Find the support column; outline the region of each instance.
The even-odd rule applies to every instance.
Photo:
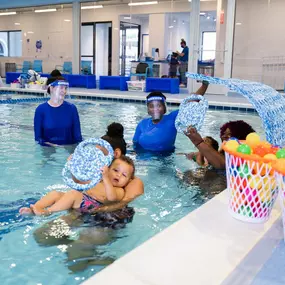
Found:
[[[191,4],[190,23],[189,50],[188,71],[191,72],[197,73],[199,54],[199,45],[200,23],[200,0],[192,0]],[[188,89],[189,93],[193,93],[194,91],[194,84],[193,80],[188,79]]]
[[[80,70],[81,66],[80,67],[81,57],[81,6],[80,2],[73,2],[72,9],[72,25],[73,45],[73,51],[72,66],[72,70],[74,74],[80,74]]]
[[[155,48],[159,48],[159,53],[160,57],[166,57],[167,53],[167,37],[168,29],[166,15],[165,13],[163,14],[150,14],[149,17],[149,55],[152,56],[152,49]]]
[[[112,22],[112,75],[115,76],[120,74],[120,69],[119,71],[120,64],[119,66],[120,60],[120,20],[118,15],[115,19],[115,16]]]
[[[224,77],[227,78],[231,78],[232,76],[232,66],[233,52],[234,36],[235,20],[236,0],[228,0],[227,6],[226,25],[225,49],[225,53],[224,70]]]

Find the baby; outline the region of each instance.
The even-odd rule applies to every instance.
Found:
[[[193,153],[185,154],[188,159],[190,160],[194,160],[198,165],[203,166],[208,166],[209,163],[208,162],[204,156],[199,152],[191,152]],[[217,141],[214,138],[207,136],[204,139],[203,137],[204,142],[208,145],[215,149],[217,152],[219,148],[219,145]]]
[[[24,207],[19,210],[20,214],[30,214],[43,215],[50,214],[54,212],[62,211],[72,209],[76,209],[84,213],[91,213],[96,209],[103,205],[121,200],[125,196],[124,188],[131,180],[134,176],[135,168],[133,161],[129,157],[122,155],[120,158],[114,159],[110,167],[104,166],[102,169],[102,180],[94,187],[82,193],[76,190],[71,190],[65,193],[57,191],[53,191],[49,193],[34,205],[30,205],[30,208]],[[78,180],[73,177],[73,180],[78,183],[83,184],[85,183]]]

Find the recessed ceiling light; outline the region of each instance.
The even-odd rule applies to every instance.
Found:
[[[0,16],[10,15],[14,15],[18,13],[14,12],[2,12],[1,14],[0,12]]]
[[[91,6],[82,6],[81,8],[82,10],[89,9],[98,9],[103,8],[103,5],[95,5]]]
[[[200,16],[205,16],[207,14],[204,12],[200,12]]]
[[[158,4],[158,1],[150,1],[148,2],[136,2],[128,3],[128,6],[138,6],[147,5],[151,5]]]
[[[58,10],[55,8],[51,9],[42,9],[36,10],[33,12],[38,13],[53,12],[55,12]]]
[[[20,25],[20,23],[14,23],[14,25]]]
[[[35,32],[31,31],[26,32],[29,34],[33,34]]]
[[[242,23],[238,22],[237,21],[236,25],[242,25]]]
[[[129,16],[123,18],[126,20],[131,20],[131,17]]]
[[[68,19],[64,19],[65,22],[70,22],[72,20]]]

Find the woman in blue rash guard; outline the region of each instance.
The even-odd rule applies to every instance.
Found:
[[[136,129],[135,134],[133,138],[134,147],[139,148],[150,151],[159,152],[169,152],[175,150],[175,143],[177,132],[175,125],[175,120],[178,114],[178,110],[173,111],[166,115],[166,97],[160,92],[151,92],[146,98],[148,114],[152,117],[144,119],[138,124]],[[194,94],[204,95],[208,87],[208,82],[203,81],[201,87]]]
[[[34,127],[35,139],[40,145],[47,146],[69,145],[78,143],[82,141],[82,137],[78,112],[76,106],[68,102],[64,101],[65,96],[67,92],[69,84],[63,78],[49,78],[49,86],[47,91],[50,95],[50,100],[40,105],[36,109],[34,119]]]

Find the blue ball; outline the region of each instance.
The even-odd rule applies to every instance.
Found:
[[[240,143],[238,139],[234,137],[230,137],[228,140],[228,141],[233,140],[237,141],[240,145]]]

